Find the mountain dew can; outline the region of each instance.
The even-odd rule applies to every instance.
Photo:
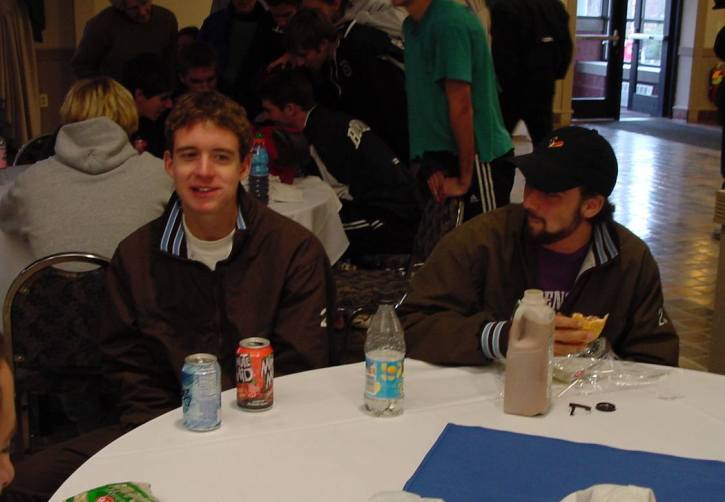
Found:
[[[183,417],[183,425],[191,431],[208,431],[218,428],[221,423],[221,370],[216,357],[212,354],[198,353],[187,356],[183,365],[181,378],[183,395],[182,399]]]

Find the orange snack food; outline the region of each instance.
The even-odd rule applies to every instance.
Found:
[[[580,313],[572,313],[572,319],[579,320],[581,323],[581,329],[592,332],[596,335],[596,339],[600,336],[608,318],[608,314],[601,318],[594,316],[586,316]]]

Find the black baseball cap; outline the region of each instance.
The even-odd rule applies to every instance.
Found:
[[[544,192],[560,192],[581,186],[589,190],[606,196],[610,195],[616,183],[618,171],[618,163],[611,145],[596,130],[575,126],[569,126],[554,131],[538,144],[530,154],[515,157],[510,161],[520,169],[529,185]]]

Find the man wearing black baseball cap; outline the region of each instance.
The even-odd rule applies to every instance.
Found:
[[[580,351],[598,335],[583,328],[581,321],[572,317],[574,313],[608,318],[601,334],[619,358],[677,366],[679,349],[678,337],[664,309],[662,291],[657,265],[645,243],[613,219],[613,207],[608,200],[617,180],[617,161],[610,144],[594,130],[577,127],[567,127],[552,132],[531,154],[511,159],[526,177],[523,203],[510,205],[472,219],[443,238],[424,266],[413,278],[406,299],[398,309],[405,328],[408,356],[440,364],[484,364],[492,360],[505,358],[511,317],[525,289],[541,289],[557,314],[555,322],[555,351],[558,356]]]

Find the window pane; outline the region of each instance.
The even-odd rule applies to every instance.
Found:
[[[577,5],[577,16],[596,17],[602,16],[602,8],[603,0],[580,0]]]
[[[627,4],[627,19],[630,20],[634,19],[635,15],[636,8],[636,4],[637,0],[629,0]]]
[[[659,20],[664,21],[665,17],[665,11],[666,5],[665,0],[645,0],[644,17],[647,20]]]

